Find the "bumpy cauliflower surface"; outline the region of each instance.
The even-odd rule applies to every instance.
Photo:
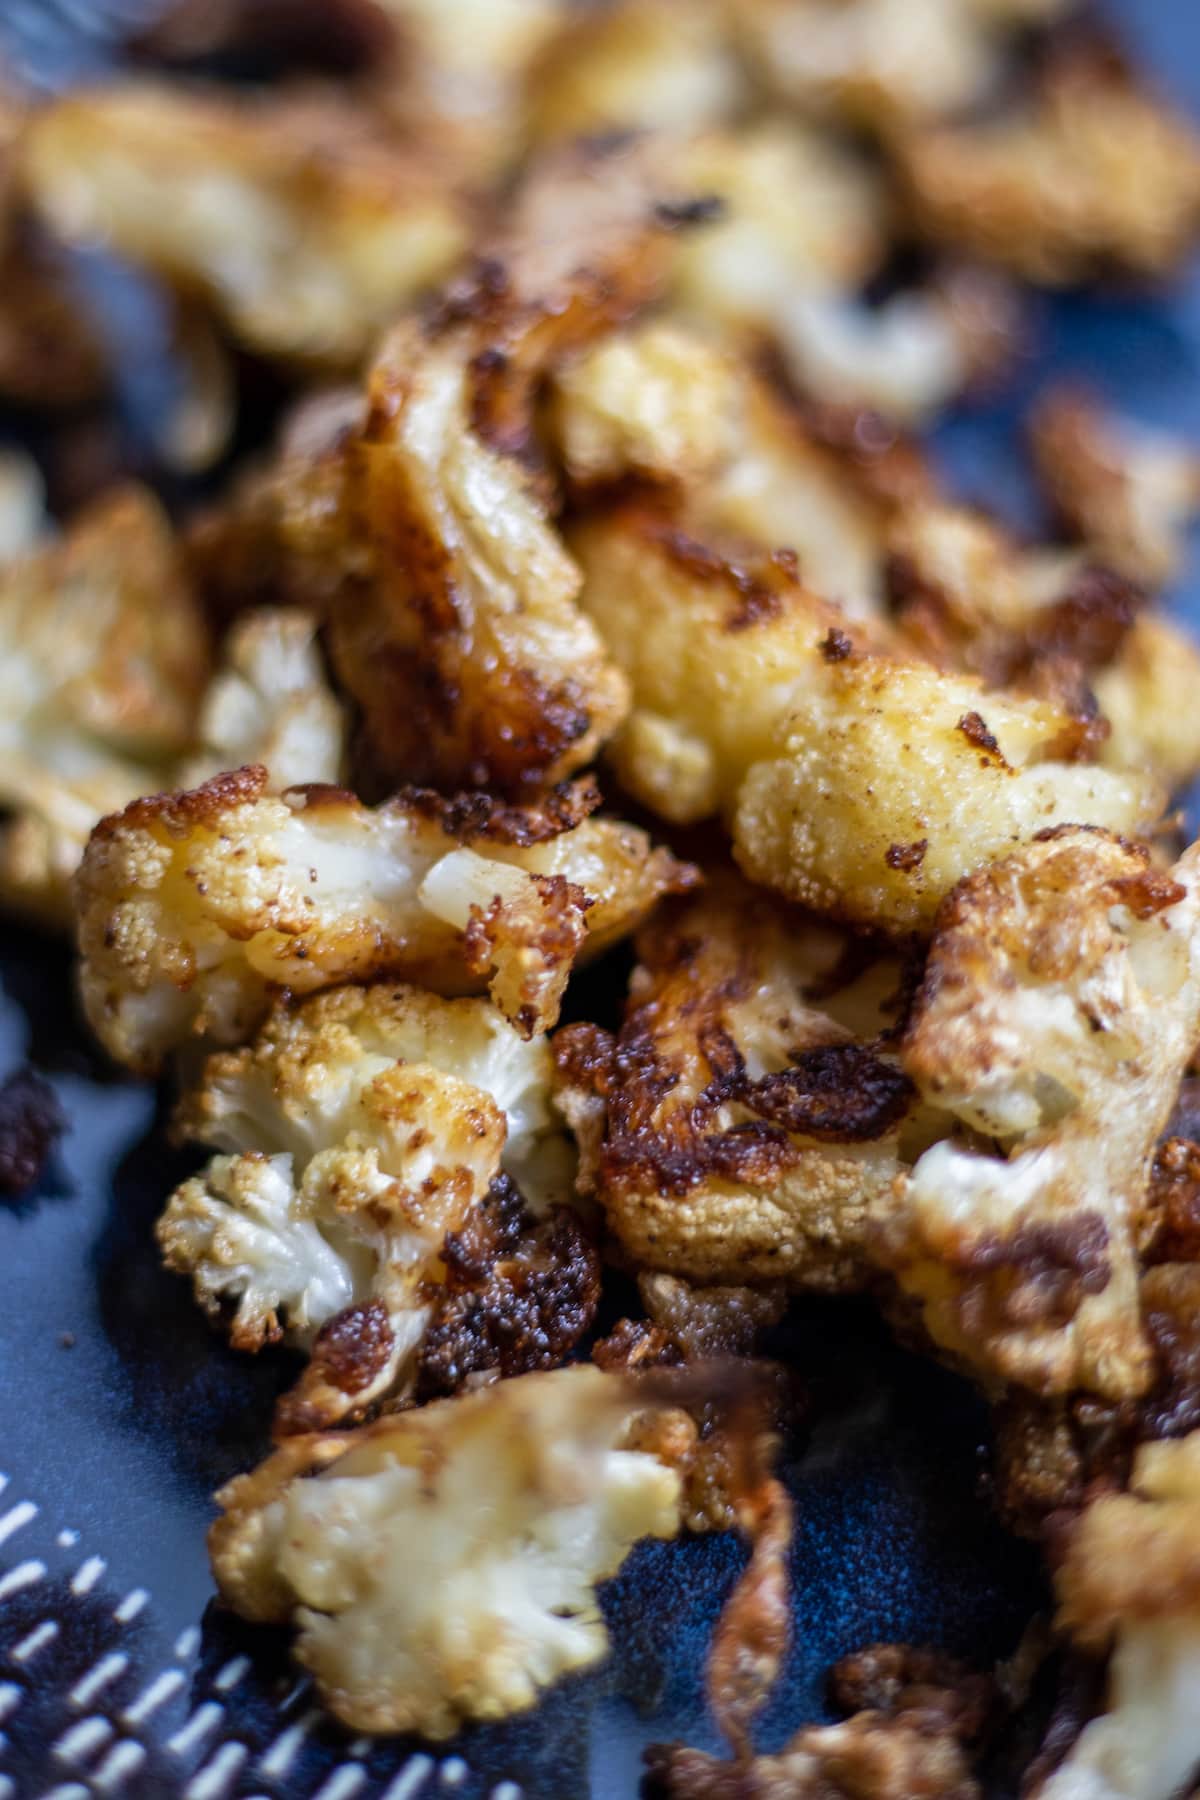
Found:
[[[445,1235],[460,1228],[503,1169],[541,1207],[568,1194],[572,1159],[549,1106],[554,1066],[544,1037],[527,1042],[483,999],[444,1000],[409,986],[332,989],[297,1006],[279,1002],[252,1046],[208,1058],[201,1084],[183,1102],[179,1122],[185,1136],[227,1152],[173,1194],[156,1231],[169,1267],[192,1276],[199,1302],[214,1316],[235,1301],[229,1332],[238,1348],[253,1349],[283,1333],[305,1346],[337,1315],[343,1315],[301,1396],[310,1427],[332,1422],[402,1384],[431,1313]]]
[[[260,352],[351,365],[398,308],[450,267],[466,243],[463,207],[428,162],[380,129],[367,109],[333,99],[303,95],[259,96],[251,103],[209,97],[145,81],[70,94],[39,113],[25,136],[20,175],[33,206],[55,231],[72,242],[102,241],[133,261],[145,264],[185,289],[202,291],[243,341]]]
[[[658,1269],[705,1282],[782,1279],[795,1289],[852,1290],[865,1279],[867,1226],[874,1210],[888,1206],[896,1176],[937,1131],[936,1117],[918,1118],[914,1091],[879,1035],[889,1024],[886,1004],[902,984],[896,960],[856,951],[844,934],[799,915],[729,875],[641,934],[624,1024],[615,1039],[591,1026],[568,1026],[554,1045],[567,1086],[559,1100],[582,1145],[582,1184],[598,1196],[613,1230],[640,1269]]]
[[[90,832],[100,817],[168,780],[177,755],[189,745],[208,669],[208,640],[173,534],[155,499],[132,486],[107,496],[77,518],[63,537],[37,545],[0,570],[0,803],[11,815],[0,831],[0,891],[8,901],[56,923],[70,918],[70,884]]]
[[[414,976],[448,995],[489,989],[498,1006],[527,1036],[553,1021],[568,974],[591,928],[593,949],[631,929],[658,896],[689,876],[667,852],[652,850],[644,833],[614,821],[588,820],[588,799],[578,790],[552,795],[542,809],[506,809],[480,795],[449,802],[414,789],[372,810],[338,788],[300,788],[272,797],[265,768],[251,765],[186,792],[143,799],[102,822],[91,838],[76,885],[85,1008],[100,1039],[130,1067],[152,1071],[170,1048],[197,1034],[227,1045],[245,1039],[260,1021],[275,990],[309,993],[347,981]]]
[[[583,1366],[504,1380],[479,1392],[385,1418],[355,1435],[301,1438],[220,1492],[223,1514],[208,1539],[216,1578],[226,1602],[250,1620],[296,1621],[298,1658],[314,1675],[324,1703],[354,1731],[416,1731],[434,1739],[449,1736],[465,1719],[495,1719],[525,1709],[555,1678],[601,1659],[608,1643],[593,1591],[597,1582],[615,1573],[633,1543],[643,1536],[671,1537],[678,1528],[679,1476],[649,1454],[616,1448],[635,1402],[627,1382]]]
[[[1073,1528],[1056,1578],[1060,1626],[1092,1654],[1111,1647],[1106,1711],[1086,1726],[1068,1756],[1039,1792],[1041,1800],[1164,1800],[1189,1789],[1200,1762],[1200,1733],[1196,1705],[1200,1659],[1200,1433],[1179,1440],[1146,1445],[1137,1454],[1129,1493],[1104,1496],[1086,1509]]]
[[[1051,60],[1029,99],[1011,113],[961,125],[951,124],[900,136],[894,145],[915,224],[934,240],[1006,267],[1035,282],[1064,285],[1114,267],[1149,276],[1165,276],[1185,257],[1200,224],[1200,137],[1159,95],[1142,89],[1118,60],[1085,47]]]
[[[1200,1031],[1200,847],[1193,846],[1168,876],[1151,865],[1145,851],[1098,831],[1075,827],[1052,831],[963,881],[939,913],[923,986],[903,1042],[902,1065],[928,1101],[954,1114],[978,1138],[975,1145],[942,1142],[928,1149],[898,1187],[898,1204],[880,1225],[874,1251],[919,1307],[932,1340],[992,1383],[1012,1382],[1050,1396],[1082,1389],[1114,1400],[1136,1396],[1152,1381],[1153,1360],[1139,1305],[1137,1250],[1154,1154]]]
[[[180,776],[185,786],[196,786],[220,773],[254,763],[267,767],[273,791],[307,783],[337,784],[345,773],[347,724],[344,709],[330,688],[316,641],[317,619],[300,609],[261,608],[234,621],[222,646],[221,662],[204,697],[197,724],[198,751],[184,766]]]

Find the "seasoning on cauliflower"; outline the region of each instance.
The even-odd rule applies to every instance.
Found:
[[[373,810],[339,789],[311,787],[270,796],[266,769],[251,765],[186,792],[142,799],[101,823],[91,838],[76,884],[85,1008],[96,1034],[115,1057],[139,1071],[153,1072],[168,1051],[195,1035],[226,1044],[242,1041],[254,1030],[281,988],[302,994],[352,981],[413,976],[449,995],[488,988],[501,1011],[528,1037],[556,1018],[561,993],[586,936],[595,950],[632,928],[660,895],[690,881],[690,872],[631,826],[585,817],[596,796],[581,789],[552,793],[540,809],[505,808],[479,794],[451,801],[410,789]]]
[[[548,1102],[554,1067],[545,1039],[527,1042],[483,999],[442,1000],[414,987],[336,988],[297,1005],[279,1001],[252,1046],[208,1058],[201,1085],[184,1100],[178,1121],[185,1136],[227,1152],[175,1191],[157,1228],[167,1266],[193,1277],[197,1299],[215,1317],[234,1303],[229,1332],[237,1348],[253,1350],[283,1335],[313,1351],[313,1364],[287,1410],[309,1430],[332,1422],[406,1383],[434,1303],[446,1234],[461,1230],[502,1171],[523,1184],[540,1209],[568,1193],[572,1162]]]
[[[936,1118],[918,1118],[912,1088],[878,1035],[888,1027],[887,1003],[902,985],[899,964],[866,951],[859,957],[844,934],[798,915],[729,875],[641,935],[624,1023],[616,1039],[590,1025],[568,1026],[554,1045],[566,1086],[560,1102],[581,1143],[581,1183],[597,1195],[611,1228],[636,1266],[708,1283],[783,1280],[794,1288],[844,1292],[862,1285],[870,1269],[864,1252],[872,1210],[887,1207],[896,1177],[936,1131]]]
[[[344,775],[347,726],[344,709],[330,689],[316,640],[317,623],[311,614],[297,608],[262,608],[235,620],[222,647],[222,661],[205,695],[196,728],[200,747],[179,776],[185,786],[195,786],[220,773],[255,762],[266,766],[273,792],[306,783],[337,784]]]
[[[224,1513],[209,1533],[210,1554],[221,1595],[244,1618],[297,1624],[296,1658],[314,1675],[323,1703],[354,1731],[415,1731],[434,1739],[450,1736],[465,1719],[496,1719],[526,1709],[553,1680],[602,1659],[608,1640],[595,1598],[595,1584],[614,1573],[641,1536],[671,1537],[678,1528],[679,1477],[651,1455],[616,1447],[637,1400],[628,1381],[587,1366],[503,1380],[485,1389],[379,1420],[356,1434],[299,1438],[217,1494]]]
[[[902,1043],[902,1066],[929,1103],[949,1111],[979,1138],[976,1144],[941,1142],[926,1150],[897,1188],[896,1203],[875,1231],[873,1252],[918,1307],[932,1341],[992,1384],[1014,1383],[1046,1396],[1083,1390],[1114,1400],[1138,1397],[1153,1382],[1153,1354],[1140,1312],[1138,1255],[1154,1153],[1200,1031],[1200,845],[1189,850],[1169,875],[1153,868],[1145,851],[1094,829],[1062,826],[966,878],[938,914],[924,982]]]
[[[1186,530],[1200,512],[1200,455],[1189,445],[1165,433],[1156,432],[1110,416],[1085,395],[1070,389],[1053,389],[1036,407],[1031,424],[1031,446],[1040,481],[1062,523],[1094,556],[1154,591],[1176,578],[1184,561]]]
[[[466,242],[463,208],[426,157],[402,144],[352,101],[301,94],[258,95],[250,103],[142,80],[64,95],[34,117],[22,143],[20,175],[31,205],[55,232],[72,243],[100,241],[186,290],[202,292],[243,343],[263,353],[351,367],[401,305],[450,268]]]
[[[0,666],[0,804],[10,816],[0,829],[0,893],[10,903],[56,924],[70,919],[70,884],[97,819],[169,779],[176,756],[189,744],[208,669],[207,636],[170,527],[156,501],[143,489],[128,487],[105,496],[74,521],[62,539],[44,541],[0,568]]]
[[[1200,225],[1200,137],[1159,95],[1143,88],[1115,54],[1082,44],[1044,64],[1029,99],[1001,115],[898,134],[893,145],[914,225],[933,241],[1010,269],[1028,280],[1050,285],[1067,285],[1114,268],[1149,277],[1165,277],[1185,258]]]
[[[1195,1700],[1200,1671],[1200,1621],[1196,1616],[1200,1582],[1200,1432],[1178,1440],[1147,1445],[1137,1453],[1129,1493],[1101,1496],[1072,1525],[1055,1579],[1059,1602],[1058,1625],[1092,1655],[1111,1648],[1106,1711],[1085,1726],[1067,1757],[1038,1791],[1041,1800],[1167,1800],[1190,1787],[1200,1763],[1200,1731]]]

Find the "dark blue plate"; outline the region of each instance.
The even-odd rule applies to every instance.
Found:
[[[289,1800],[425,1800],[458,1795],[464,1800],[631,1800],[645,1743],[676,1737],[716,1749],[701,1678],[708,1632],[745,1556],[731,1537],[641,1547],[603,1597],[615,1649],[605,1670],[562,1683],[530,1717],[470,1733],[436,1753],[414,1741],[354,1741],[320,1716],[289,1664],[283,1635],[243,1627],[215,1609],[203,1545],[214,1486],[261,1456],[273,1398],[294,1373],[287,1357],[237,1358],[206,1330],[184,1285],[159,1270],[150,1225],[184,1164],[162,1139],[155,1091],[114,1075],[89,1046],[74,1005],[70,960],[63,947],[7,927],[0,942],[0,1075],[27,1057],[55,1083],[70,1129],[37,1193],[0,1213],[0,1800],[182,1795],[191,1800],[267,1795]],[[876,1639],[935,1642],[981,1664],[1008,1651],[1045,1597],[1035,1558],[992,1524],[981,1490],[986,1464],[987,1418],[963,1383],[897,1351],[865,1310],[814,1303],[796,1306],[786,1328],[789,1354],[808,1396],[805,1424],[787,1453],[799,1524],[793,1556],[796,1637],[784,1681],[760,1729],[762,1747],[777,1747],[800,1723],[823,1716],[823,1684],[830,1661]],[[1200,287],[1193,271],[1166,296],[1069,297],[1036,303],[1037,346],[997,405],[958,414],[938,434],[938,451],[958,488],[1018,517],[1030,515],[1017,423],[1030,391],[1049,375],[1080,375],[1135,415],[1200,436]],[[93,0],[0,0],[0,39],[49,79],[95,67],[101,52]],[[1134,47],[1185,103],[1200,112],[1200,19],[1185,3],[1116,5]],[[1200,625],[1200,590],[1193,585],[1176,603]]]

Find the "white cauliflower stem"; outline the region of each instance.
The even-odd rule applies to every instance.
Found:
[[[298,1659],[314,1673],[324,1703],[353,1730],[449,1736],[464,1719],[495,1719],[527,1708],[549,1683],[604,1656],[608,1638],[595,1601],[595,1583],[615,1573],[633,1542],[646,1535],[669,1537],[679,1528],[679,1476],[649,1454],[616,1448],[633,1405],[624,1381],[593,1368],[579,1367],[506,1380],[480,1392],[382,1419],[354,1436],[301,1439],[280,1451],[256,1472],[231,1482],[218,1497],[225,1513],[209,1534],[214,1571],[225,1600],[246,1618],[296,1622]]]

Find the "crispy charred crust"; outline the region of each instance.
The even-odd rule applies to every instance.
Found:
[[[405,802],[438,825],[445,832],[466,842],[482,840],[522,847],[546,842],[585,821],[603,801],[593,775],[571,782],[562,782],[527,805],[510,805],[497,796],[475,790],[448,797],[426,788],[405,789]]]
[[[277,1438],[326,1429],[329,1419],[328,1390],[351,1399],[372,1387],[386,1369],[394,1351],[394,1338],[383,1302],[375,1300],[344,1309],[322,1327],[315,1340],[309,1365],[297,1386],[281,1397],[276,1406],[274,1428]]]
[[[540,1224],[525,1211],[520,1195],[507,1178],[500,1177],[466,1228],[447,1237],[442,1254],[447,1277],[423,1342],[417,1373],[417,1399],[423,1400],[456,1392],[470,1375],[492,1370],[508,1376],[560,1365],[592,1322],[600,1294],[600,1267],[596,1249],[578,1216],[567,1207],[554,1208]]]
[[[897,1644],[875,1644],[842,1659],[830,1670],[829,1695],[834,1709],[846,1716],[867,1709],[891,1715],[916,1709],[942,1712],[948,1728],[967,1741],[981,1737],[993,1719],[1000,1700],[994,1677],[976,1672],[958,1659],[938,1649]]]
[[[66,1129],[66,1121],[53,1087],[31,1069],[23,1068],[10,1075],[0,1087],[0,1196],[15,1198],[29,1189],[39,1178],[56,1141]]]
[[[1200,1262],[1200,1144],[1193,1139],[1171,1136],[1160,1145],[1152,1168],[1146,1202],[1146,1219],[1140,1248],[1145,1263]]]
[[[820,643],[821,654],[826,662],[834,663],[846,660],[852,654],[853,644],[848,635],[838,628],[832,626]]]
[[[973,1337],[1004,1327],[1037,1320],[1050,1324],[1064,1323],[1074,1316],[1083,1298],[1103,1291],[1110,1278],[1108,1229],[1099,1215],[1080,1212],[1058,1223],[1022,1226],[1007,1237],[985,1233],[945,1259],[963,1277],[957,1308],[964,1332]],[[1012,1271],[1011,1283],[998,1284],[993,1277],[1000,1271]]]
[[[147,796],[134,800],[119,813],[107,816],[96,825],[93,836],[101,841],[114,837],[119,829],[132,828],[164,832],[168,837],[182,839],[218,820],[222,814],[235,807],[255,802],[266,793],[269,785],[269,772],[261,765],[248,765],[237,770],[222,773],[193,789]]]
[[[1004,764],[1004,758],[997,740],[978,711],[969,711],[958,720],[957,728],[967,740],[989,756],[994,756]]]
[[[908,844],[892,844],[885,853],[885,860],[890,868],[903,871],[911,871],[920,867],[928,848],[928,839],[921,839]]]
[[[825,1142],[864,1142],[881,1137],[904,1115],[915,1093],[912,1084],[899,1068],[880,1059],[869,1046],[851,1043],[820,1046],[799,1053],[788,1070],[751,1080],[739,1055],[737,1071],[731,1071],[727,1097],[735,1098],[759,1116],[791,1132]],[[710,1053],[715,1068],[718,1055]],[[734,1049],[726,1038],[727,1050]]]
[[[929,497],[937,490],[930,465],[920,444],[875,410],[855,404],[815,401],[789,393],[785,376],[784,389],[808,439],[837,458],[856,488],[886,506],[906,505]]]

